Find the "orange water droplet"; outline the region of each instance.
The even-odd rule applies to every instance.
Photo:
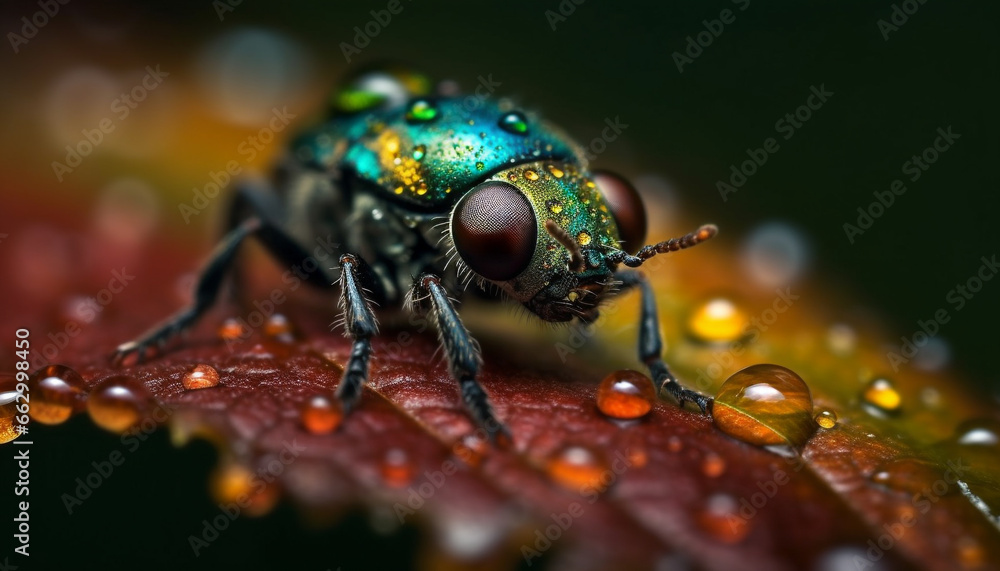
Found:
[[[830,410],[821,410],[815,415],[814,419],[821,428],[827,429],[831,429],[835,427],[838,419],[836,413]]]
[[[611,417],[623,419],[633,419],[642,417],[650,411],[656,399],[656,392],[652,382],[648,377],[638,372],[630,370],[618,370],[606,376],[600,385],[597,394],[597,405],[602,413]]]
[[[813,406],[808,386],[797,374],[787,368],[771,364],[759,364],[742,369],[725,381],[715,398],[713,417],[717,426],[724,432],[741,440],[757,445],[787,445],[796,448],[802,446],[817,427],[812,417]]]
[[[964,569],[973,569],[982,568],[985,561],[985,553],[978,541],[971,537],[967,536],[959,539],[956,543],[956,549],[957,559]]]
[[[270,512],[280,497],[279,489],[275,483],[267,481],[274,478],[269,473],[267,478],[258,475],[245,465],[232,461],[227,461],[220,464],[210,477],[210,488],[212,496],[216,503],[226,505],[236,505],[242,508],[241,512],[253,516],[259,516]]]
[[[192,390],[208,388],[216,386],[219,382],[219,373],[214,367],[203,364],[198,364],[182,378],[182,385],[187,390]]]
[[[265,335],[271,338],[284,343],[290,343],[294,342],[295,338],[293,327],[289,321],[283,314],[275,313],[267,319],[264,329]]]
[[[583,493],[589,490],[603,491],[608,484],[613,473],[609,471],[609,466],[602,453],[586,446],[569,444],[557,449],[547,459],[546,470],[548,474],[556,483],[570,490]]]
[[[340,402],[334,397],[329,397],[322,395],[315,395],[305,403],[301,411],[300,419],[303,426],[306,430],[314,434],[325,434],[333,432],[340,424],[343,418],[343,412]]]
[[[668,438],[667,445],[667,450],[673,453],[677,453],[681,451],[684,446],[683,441],[679,436],[673,435]]]
[[[460,459],[467,464],[474,467],[479,466],[483,458],[490,448],[486,439],[480,437],[473,433],[464,436],[459,441],[454,444],[453,449],[454,454]]]
[[[737,340],[743,336],[749,324],[749,319],[745,311],[741,309],[731,300],[721,297],[717,297],[707,301],[696,308],[688,320],[688,327],[692,335],[698,340],[709,343],[725,343]]]
[[[554,177],[558,178],[562,178],[565,172],[558,168],[553,165],[548,165],[548,170]]]
[[[705,455],[702,464],[702,471],[705,476],[711,478],[715,478],[720,476],[726,471],[726,462],[722,457],[714,453],[710,452]]]
[[[697,520],[700,527],[718,541],[728,544],[736,544],[743,540],[749,531],[749,522],[739,515],[739,503],[729,494],[717,493],[709,497],[698,514]]]
[[[411,482],[415,472],[415,467],[405,450],[398,448],[391,448],[386,452],[381,461],[380,468],[382,477],[386,484],[392,487],[403,487],[407,485]]]
[[[126,376],[114,376],[101,381],[89,394],[86,401],[88,413],[95,424],[106,430],[117,433],[123,433],[140,422],[147,413],[153,403],[151,397],[143,385]]]
[[[529,180],[534,181],[538,180],[539,176],[535,171],[531,170],[526,170],[524,173],[524,177]]]
[[[869,383],[862,393],[862,401],[868,411],[878,416],[883,416],[885,413],[892,414],[898,413],[901,407],[901,396],[895,388],[890,380],[883,378],[876,378]]]
[[[636,445],[628,447],[627,454],[630,463],[632,467],[640,468],[644,466],[648,463],[648,455],[645,449],[642,446]]]
[[[84,405],[83,380],[80,375],[70,368],[60,365],[49,365],[37,371],[31,375],[28,381],[30,400],[29,416],[35,421],[45,424],[55,425],[64,422],[75,412],[81,409]]]
[[[24,399],[17,400],[21,393],[14,390],[0,392],[0,444],[10,442],[19,436],[15,428],[17,421],[17,416],[21,416],[20,415],[16,405],[24,403]]]
[[[245,336],[245,331],[241,322],[235,318],[228,318],[223,322],[218,331],[218,334],[221,339],[230,341],[239,339]]]

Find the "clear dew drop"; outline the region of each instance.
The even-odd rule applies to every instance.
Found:
[[[716,396],[713,411],[713,417],[717,426],[724,432],[738,439],[760,446],[789,446],[796,449],[802,446],[814,432],[816,424],[812,417],[813,405],[808,386],[796,373],[787,368],[771,364],[758,364],[740,370],[727,379]]]
[[[30,376],[28,382],[30,401],[29,414],[32,420],[45,424],[55,425],[64,422],[70,418],[74,412],[81,410],[85,404],[82,378],[76,371],[61,365],[49,365],[37,371]]]
[[[955,442],[962,446],[969,446],[998,448],[1000,444],[1000,422],[992,419],[985,418],[981,419],[973,419],[962,422],[957,428],[955,432]]]
[[[182,380],[183,387],[187,390],[195,390],[214,387],[218,385],[219,381],[219,373],[214,367],[204,364],[199,364],[185,374]]]
[[[749,324],[749,316],[732,301],[723,297],[715,297],[697,306],[688,320],[688,330],[694,338],[706,343],[726,343],[738,340],[743,334]]]
[[[884,377],[878,377],[869,382],[862,392],[861,397],[862,404],[867,411],[875,416],[883,417],[896,414],[901,410],[902,400],[901,396],[891,381]]]
[[[522,135],[526,134],[528,130],[527,121],[523,114],[515,111],[503,115],[499,121],[499,126],[506,131],[512,133]]]

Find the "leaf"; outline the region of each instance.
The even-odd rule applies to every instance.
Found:
[[[291,292],[274,310],[286,315],[296,333],[283,341],[256,329],[247,340],[227,344],[216,332],[227,318],[241,317],[249,323],[281,285],[270,264],[255,256],[244,306],[227,302],[211,312],[183,341],[144,364],[118,369],[108,363],[111,350],[186,302],[176,280],[194,267],[198,252],[162,242],[148,247],[123,271],[114,259],[106,266],[135,276],[87,323],[62,300],[110,287],[111,272],[50,252],[33,277],[63,279],[42,295],[30,295],[31,281],[18,276],[0,285],[3,298],[26,300],[4,312],[2,331],[29,325],[40,353],[81,373],[87,393],[108,377],[125,374],[143,385],[168,414],[165,423],[177,445],[201,437],[216,445],[220,467],[212,477],[219,502],[248,493],[244,514],[265,516],[281,497],[316,525],[331,525],[352,509],[362,509],[380,532],[413,526],[421,532],[425,567],[485,565],[494,568],[543,563],[550,569],[667,568],[746,569],[824,569],[871,563],[876,568],[984,568],[1000,560],[1000,543],[989,505],[979,507],[952,483],[925,505],[910,491],[875,481],[880,468],[900,458],[917,457],[943,481],[951,434],[960,417],[995,417],[996,411],[953,379],[905,371],[893,379],[902,395],[904,415],[878,418],[858,405],[858,393],[880,353],[878,331],[858,328],[856,349],[835,356],[824,342],[830,321],[823,315],[829,298],[815,287],[743,354],[691,341],[684,329],[690,308],[720,290],[750,311],[770,305],[774,292],[734,286],[734,258],[721,246],[680,254],[650,270],[657,289],[670,362],[686,380],[705,378],[699,389],[714,392],[726,374],[700,375],[714,362],[727,374],[754,362],[778,362],[798,372],[810,386],[818,406],[835,410],[841,419],[835,428],[816,432],[799,458],[785,458],[726,436],[705,417],[661,401],[640,421],[617,421],[601,415],[594,401],[598,381],[615,367],[634,366],[634,298],[613,305],[591,339],[576,339],[565,330],[543,332],[469,303],[463,312],[484,345],[483,380],[499,417],[507,422],[516,440],[511,450],[492,449],[478,439],[437,350],[435,334],[387,326],[375,342],[370,382],[359,405],[333,434],[315,435],[303,429],[299,411],[311,396],[333,392],[350,349],[349,340],[327,328],[335,316],[335,299],[317,292]],[[100,251],[99,238],[68,223],[58,228],[30,226],[8,212],[12,253],[31,232],[41,232],[57,243],[77,243],[90,253]],[[585,486],[561,484],[551,473],[552,457],[569,446],[594,455],[596,471],[577,474]],[[983,498],[996,497],[996,454],[978,457],[969,472]],[[181,379],[197,365],[211,365],[219,374],[219,386],[185,391]],[[929,385],[947,407],[917,404]],[[248,477],[273,474],[275,483],[254,491]],[[69,322],[76,322],[83,334],[67,334]],[[4,353],[4,370],[10,370],[10,352]],[[569,355],[562,363],[559,342]]]

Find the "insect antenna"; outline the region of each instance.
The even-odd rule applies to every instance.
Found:
[[[650,258],[659,254],[676,251],[689,248],[699,244],[715,236],[719,229],[713,224],[706,224],[694,231],[683,236],[643,247],[633,256],[622,250],[614,249],[607,256],[608,261],[612,263],[623,263],[629,267],[637,267]]]
[[[545,223],[545,227],[548,233],[569,251],[570,255],[569,269],[575,273],[581,273],[585,268],[585,262],[579,245],[568,232],[561,228],[555,221],[548,219]]]

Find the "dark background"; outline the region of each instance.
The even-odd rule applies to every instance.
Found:
[[[338,44],[353,41],[356,26],[364,26],[387,2],[271,3],[243,1],[220,22],[210,1],[156,6],[141,3],[91,5],[75,0],[16,58],[6,44],[1,48],[4,100],[16,101],[62,67],[84,62],[188,62],[209,39],[239,27],[260,27],[285,34],[306,48],[315,81],[328,85],[355,66],[382,59],[406,61],[434,76],[473,86],[481,73],[503,82],[500,91],[537,110],[585,141],[600,133],[606,118],[620,117],[629,127],[596,162],[631,176],[656,173],[673,181],[687,220],[714,220],[734,246],[746,232],[766,221],[782,220],[800,229],[811,245],[811,275],[882,317],[892,338],[913,334],[918,320],[949,307],[945,293],[977,271],[980,257],[1000,253],[996,217],[998,22],[997,3],[927,0],[886,42],[876,21],[892,17],[893,1],[751,2],[745,11],[728,1],[634,3],[591,0],[572,6],[574,11],[552,29],[545,12],[561,9],[557,0],[486,3],[401,1],[404,7],[349,66]],[[151,535],[187,535],[192,519],[179,516],[193,505],[209,514],[199,478],[183,478],[183,470],[202,475],[211,465],[211,452],[197,447],[174,452],[167,467],[156,446],[140,450],[151,487],[115,492],[110,505],[142,507],[170,489],[169,507],[153,512],[123,507],[115,534],[101,534],[108,512],[82,512],[68,528],[35,531],[39,550],[76,561],[83,549],[96,561],[139,548],[152,560],[151,568],[174,568],[189,555],[185,547],[158,553]],[[1000,298],[1000,282],[991,282],[941,329],[953,352],[951,365],[995,395],[998,383],[992,349]],[[851,245],[842,227],[901,174],[901,164],[933,143],[937,129],[950,127],[962,136],[880,219]],[[774,132],[775,121],[805,102],[813,84],[835,94],[778,152],[725,203],[715,184]],[[236,524],[260,531],[261,539],[313,554],[325,540],[288,531],[294,519],[285,512],[267,522],[241,521]],[[737,18],[680,74],[671,57],[725,8]],[[38,9],[34,2],[5,3],[2,32],[14,30],[18,19]],[[98,41],[80,31],[80,22],[106,22],[120,32],[113,41]],[[27,125],[22,110],[8,104],[1,114],[8,140]],[[209,548],[214,565],[237,562],[238,544],[222,542]],[[0,161],[4,177],[30,176],[34,163]],[[109,439],[78,417],[75,434]],[[52,521],[66,516],[55,492],[49,495]],[[338,541],[336,561],[365,562],[342,553],[347,543]],[[133,516],[153,526],[119,530]],[[46,35],[61,43],[61,53],[42,48]],[[242,565],[272,565],[280,562],[240,557]],[[398,561],[405,561],[413,542],[401,544]],[[48,542],[62,533],[69,550]],[[43,467],[38,465],[39,495],[44,494]],[[36,165],[46,170],[51,153]]]

